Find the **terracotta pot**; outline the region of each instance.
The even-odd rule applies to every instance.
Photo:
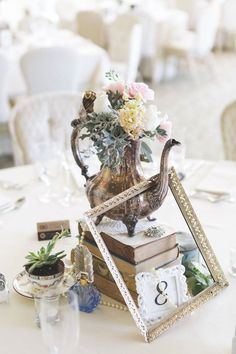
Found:
[[[33,273],[29,273],[28,271],[29,267],[25,267],[26,273],[34,291],[39,291],[46,290],[50,288],[55,288],[62,282],[64,274],[64,265],[63,261],[59,260],[57,264],[53,267],[48,267],[38,268],[33,271]]]

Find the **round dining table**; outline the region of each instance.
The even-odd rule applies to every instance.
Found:
[[[235,243],[236,217],[236,202],[232,199],[236,197],[236,163],[223,161],[214,162],[187,160],[185,166],[185,178],[183,182],[186,191],[192,196],[191,192],[195,187],[228,192],[232,197],[230,201],[211,202],[207,199],[197,199],[190,197],[191,201],[215,253],[229,282],[229,286],[194,312],[181,320],[150,344],[146,343],[140,334],[129,312],[107,306],[101,305],[92,313],[80,313],[80,336],[79,343],[74,353],[87,354],[142,354],[146,352],[156,354],[230,354],[232,338],[234,334],[236,322],[236,279],[228,274],[230,247]],[[28,252],[37,250],[41,245],[45,245],[45,241],[38,241],[36,223],[41,221],[70,220],[72,237],[61,241],[57,246],[58,250],[64,248],[68,253],[76,245],[77,221],[90,207],[85,195],[84,186],[84,181],[80,175],[79,169],[74,166],[71,171],[77,191],[76,198],[72,201],[70,206],[62,206],[57,199],[53,199],[47,204],[40,202],[39,198],[45,187],[38,177],[34,165],[27,165],[0,170],[0,200],[15,200],[24,196],[25,202],[21,207],[14,211],[0,215],[0,273],[4,273],[9,289],[9,303],[0,303],[0,354],[46,354],[47,350],[43,342],[40,329],[35,325],[35,316],[34,301],[17,293],[13,288],[13,282],[18,273],[22,271],[25,261],[25,257]],[[145,167],[145,175],[152,175],[154,171]]]

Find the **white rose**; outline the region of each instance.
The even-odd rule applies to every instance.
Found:
[[[107,93],[100,93],[97,97],[95,101],[94,100],[94,105],[93,109],[95,113],[100,114],[98,113],[106,112],[106,113],[110,112],[110,108],[109,108],[111,105],[106,94]]]
[[[154,105],[148,105],[146,108],[144,119],[144,130],[148,131],[152,131],[156,129],[161,122],[161,118],[156,106]]]

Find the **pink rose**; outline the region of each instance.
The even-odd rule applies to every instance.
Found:
[[[140,96],[143,101],[145,102],[149,100],[154,100],[154,91],[148,87],[149,86],[144,83],[137,83],[135,82],[130,85],[128,93],[130,97],[133,97]]]
[[[172,124],[169,120],[165,119],[164,122],[163,120],[159,126],[160,129],[165,130],[166,134],[167,135],[163,136],[157,133],[157,139],[162,143],[164,143],[170,138],[172,129]]]
[[[123,83],[121,82],[113,82],[108,85],[104,87],[104,89],[106,92],[110,91],[115,94],[117,92],[121,94],[122,95],[123,95],[125,87]]]

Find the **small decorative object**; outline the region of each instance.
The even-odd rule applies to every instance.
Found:
[[[77,280],[81,278],[83,274],[87,276],[86,277],[88,281],[88,283],[92,283],[94,281],[93,272],[93,265],[92,256],[88,248],[83,244],[84,236],[84,232],[82,231],[78,236],[78,244],[75,249],[73,249],[71,254],[71,258],[73,265],[73,273]],[[80,221],[79,226],[79,231],[82,230],[81,223]]]
[[[55,287],[60,284],[63,278],[64,270],[64,264],[62,260],[66,255],[63,250],[54,254],[52,254],[53,249],[58,240],[70,236],[69,230],[63,230],[59,233],[56,233],[52,240],[50,240],[46,248],[42,246],[37,253],[31,252],[25,257],[28,261],[25,265],[25,269],[32,286],[36,290],[44,290],[50,287]]]
[[[149,237],[154,237],[158,238],[162,237],[165,233],[165,231],[162,227],[158,226],[153,226],[149,227],[144,233],[144,236]]]
[[[107,241],[107,235],[100,230],[102,223],[97,226],[94,221],[96,218],[125,203],[137,196],[144,196],[151,188],[155,176],[132,187],[109,200],[86,212],[84,215],[87,226],[97,246],[92,245],[91,239],[85,235],[86,244],[90,243],[93,251],[93,257],[97,257],[97,262],[95,272],[95,276],[106,278],[110,285],[111,276],[119,292],[130,312],[140,332],[144,337],[146,341],[151,342],[180,319],[194,311],[228,285],[227,281],[205,234],[193,208],[179,180],[174,168],[171,168],[169,175],[168,182],[170,190],[176,202],[177,210],[173,210],[174,203],[168,203],[166,212],[170,212],[172,218],[171,212],[174,211],[173,218],[178,214],[181,219],[181,214],[184,218],[177,221],[178,225],[184,221],[189,229],[201,255],[200,260],[202,265],[208,271],[207,278],[208,282],[203,290],[196,295],[190,294],[188,280],[185,267],[180,264],[180,259],[177,259],[177,264],[170,263],[155,271],[149,270],[140,270],[136,272],[135,277],[138,283],[139,292],[138,299],[138,307],[132,293],[133,284],[131,276],[128,282],[124,274],[129,269],[121,268],[121,261],[117,262],[117,252],[115,255],[111,253],[110,246]],[[158,244],[163,237],[151,240],[146,238],[147,244],[151,241]],[[160,256],[164,253],[158,254],[158,245],[157,248],[152,247],[155,252],[154,258]],[[132,239],[126,236],[127,239],[135,244],[138,236]],[[195,281],[197,280],[199,273],[196,273]],[[141,266],[139,262],[134,268]],[[206,279],[202,276],[203,284]],[[178,249],[178,245],[174,249]]]
[[[69,290],[69,293],[71,289],[72,290],[76,292],[78,296],[79,306],[80,311],[88,313],[90,313],[94,311],[100,302],[101,298],[101,294],[93,284],[89,283],[87,277],[84,275],[82,275],[78,282],[73,285]]]
[[[156,138],[162,142],[166,142],[162,154],[160,166],[160,174],[153,177],[151,188],[141,196],[136,196],[131,200],[127,201],[111,210],[105,212],[97,218],[97,225],[105,215],[114,220],[120,220],[126,225],[129,237],[135,234],[135,227],[139,219],[149,217],[151,213],[159,208],[165,199],[168,189],[168,156],[172,147],[180,144],[175,139],[169,139],[171,124],[166,116],[162,116],[155,106],[148,103],[154,99],[154,93],[145,83],[134,83],[127,85],[121,81],[113,71],[106,75],[111,82],[102,93],[86,92],[83,98],[83,105],[78,118],[72,121],[73,130],[71,138],[71,144],[74,157],[86,180],[86,191],[91,207],[95,207],[118,194],[139,183],[145,181],[140,164],[140,154],[147,156],[149,150],[143,140],[145,138]],[[90,177],[88,173],[88,167],[84,164],[79,151],[79,139],[90,138],[96,151],[101,164],[101,169],[97,174]]]
[[[0,275],[0,303],[7,303],[9,300],[9,290],[4,276],[1,272]]]
[[[152,272],[145,272],[137,274],[135,278],[136,282],[137,291],[139,295],[138,299],[140,312],[143,318],[148,325],[151,326],[165,317],[178,307],[188,300],[186,279],[184,275],[185,269],[181,264],[167,269],[162,269]]]
[[[96,287],[92,284],[94,280],[92,255],[91,254],[87,247],[83,245],[84,234],[82,225],[82,221],[78,223],[79,233],[78,240],[79,242],[75,249],[73,250],[71,255],[74,271],[73,271],[77,280],[77,282],[71,287],[69,291],[73,291],[78,295],[79,307],[80,311],[90,313],[94,311],[100,302],[101,298],[100,293]]]
[[[70,227],[69,220],[59,220],[57,221],[49,221],[41,222],[37,223],[37,227],[38,239],[39,241],[43,241],[52,239],[57,232],[60,232],[61,229],[65,229],[69,231],[70,231]]]
[[[233,336],[232,343],[232,349],[231,354],[236,354],[236,330],[235,328],[234,338]]]
[[[236,275],[236,249],[235,245],[232,245],[230,248],[230,256],[229,273],[230,275],[235,277]]]

